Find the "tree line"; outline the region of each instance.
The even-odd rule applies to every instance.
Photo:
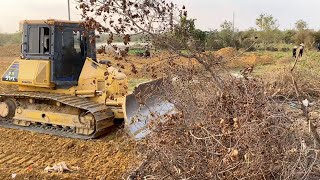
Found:
[[[199,36],[199,40],[205,45],[206,50],[213,50],[220,49],[226,47],[233,47],[238,49],[242,48],[247,49],[252,51],[257,50],[284,51],[289,51],[294,45],[298,45],[304,43],[307,48],[316,48],[320,42],[320,31],[313,30],[308,28],[307,22],[303,20],[299,20],[295,23],[295,27],[292,29],[284,30],[280,30],[278,20],[271,15],[267,14],[261,14],[256,19],[256,27],[251,28],[247,30],[241,31],[237,29],[234,29],[234,24],[230,21],[224,21],[220,26],[220,30],[202,31],[197,29],[193,32],[195,36]],[[193,22],[194,24],[194,20],[189,20]]]
[[[248,30],[239,30],[234,28],[234,24],[230,21],[225,20],[220,26],[220,30],[214,29],[216,30],[204,31],[195,27],[195,19],[181,19],[183,26],[188,27],[183,29],[183,31],[189,31],[187,32],[182,32],[182,30],[176,27],[173,31],[178,38],[182,36],[183,33],[188,33],[192,34],[193,38],[197,40],[197,47],[201,47],[201,49],[210,50],[215,50],[227,47],[233,47],[237,49],[246,49],[252,51],[258,50],[281,51],[287,51],[291,50],[293,46],[303,43],[308,49],[317,48],[320,43],[320,31],[309,29],[307,22],[301,19],[296,22],[294,29],[280,30],[279,27],[279,22],[275,17],[269,14],[260,14],[255,21],[256,27],[249,28]],[[11,44],[17,44],[21,43],[21,33],[5,34],[0,34],[0,45]],[[141,34],[131,36],[131,41],[138,41],[142,42],[147,40],[148,38]],[[98,42],[107,42],[108,38],[109,38],[107,34],[101,34],[97,41]],[[121,36],[114,35],[114,42],[122,42],[123,40]]]

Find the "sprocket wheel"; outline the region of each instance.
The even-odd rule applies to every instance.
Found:
[[[0,117],[5,118],[13,118],[15,114],[16,106],[15,101],[12,99],[6,99],[5,101],[1,102],[0,103]]]

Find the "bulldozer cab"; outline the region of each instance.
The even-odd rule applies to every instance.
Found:
[[[78,80],[83,66],[87,57],[96,60],[96,52],[95,43],[90,43],[94,36],[94,31],[86,31],[82,26],[80,22],[63,21],[53,20],[37,20],[35,21],[25,21],[21,22],[23,35],[22,42],[22,58],[28,60],[49,60],[51,63],[51,82],[55,84],[55,86],[62,87],[68,87],[77,85]]]

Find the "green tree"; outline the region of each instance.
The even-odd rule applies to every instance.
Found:
[[[206,32],[203,31],[199,29],[195,29],[197,30],[194,30],[193,35],[192,35],[194,39],[200,41],[201,42],[205,42],[206,40],[207,35]]]
[[[237,38],[236,41],[238,44],[238,46],[236,47],[242,48],[249,49],[247,50],[254,51],[255,49],[255,47],[251,45],[256,41],[255,37],[257,37],[257,33],[256,29],[252,28],[249,29],[245,31],[242,31],[237,34]]]
[[[188,37],[190,35],[194,34],[195,30],[196,30],[195,25],[195,19],[188,19],[185,17],[181,17],[180,22],[181,23],[174,28],[174,32],[175,36],[182,40],[187,41],[187,39],[183,39],[184,37]]]
[[[262,32],[263,31],[268,31],[277,29],[279,25],[278,24],[278,20],[273,17],[272,15],[266,14],[261,14],[256,20],[256,24]]]
[[[231,31],[233,31],[233,23],[230,21],[225,20],[220,26],[222,30]]]
[[[295,41],[298,45],[300,43],[304,43],[306,46],[310,48],[314,46],[315,39],[314,34],[311,30],[308,30],[307,23],[307,22],[301,19],[295,23],[295,27],[297,30],[298,31],[295,36]]]
[[[315,31],[317,32],[313,32],[313,36],[316,43],[320,43],[320,31]]]
[[[301,19],[299,20],[295,23],[295,27],[298,31],[302,31],[307,29],[308,27],[307,22]]]
[[[274,43],[277,42],[282,38],[281,36],[282,34],[280,30],[278,30],[278,20],[273,17],[272,15],[268,14],[261,14],[256,20],[256,25],[259,27],[260,31],[257,36],[259,37],[260,44],[259,47],[263,49],[274,49],[273,45],[270,43]]]
[[[220,25],[221,29],[220,34],[219,32],[219,36],[222,42],[224,47],[234,46],[234,39],[233,24],[232,22],[225,20],[227,21],[225,21]]]
[[[192,44],[194,45],[196,49],[200,51],[204,51],[205,49],[206,40],[207,36],[206,32],[203,31],[199,29],[196,29],[195,24],[196,19],[188,19],[185,17],[181,17],[180,22],[180,24],[176,25],[173,31],[174,35],[174,37],[185,43]],[[182,44],[180,42],[180,48],[184,48]]]
[[[207,37],[206,42],[207,40],[207,49],[213,50],[217,50],[222,48],[224,47],[220,37],[220,32],[217,30],[212,30],[208,33]]]
[[[207,33],[199,29],[195,29],[193,33],[192,32],[192,36],[195,41],[196,49],[199,51],[205,51],[206,47],[205,47],[206,45]]]
[[[283,33],[283,39],[284,43],[289,44],[295,43],[294,42],[294,38],[297,32],[293,30],[285,30]]]
[[[313,31],[307,30],[302,30],[304,31],[299,31],[295,36],[295,43],[298,44],[303,43],[309,48],[313,47],[314,46],[315,38],[312,32]]]

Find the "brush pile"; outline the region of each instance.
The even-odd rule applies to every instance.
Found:
[[[180,113],[168,117],[168,121],[160,123],[154,132],[150,135],[145,144],[141,147],[145,161],[130,177],[134,179],[255,179],[320,179],[319,161],[317,151],[312,151],[313,141],[305,129],[309,129],[298,113],[288,114],[286,103],[276,103],[269,95],[268,91],[261,79],[241,79],[225,75],[219,75],[220,83],[203,71],[196,72],[180,69],[164,82],[164,89],[166,98],[176,105]]]

